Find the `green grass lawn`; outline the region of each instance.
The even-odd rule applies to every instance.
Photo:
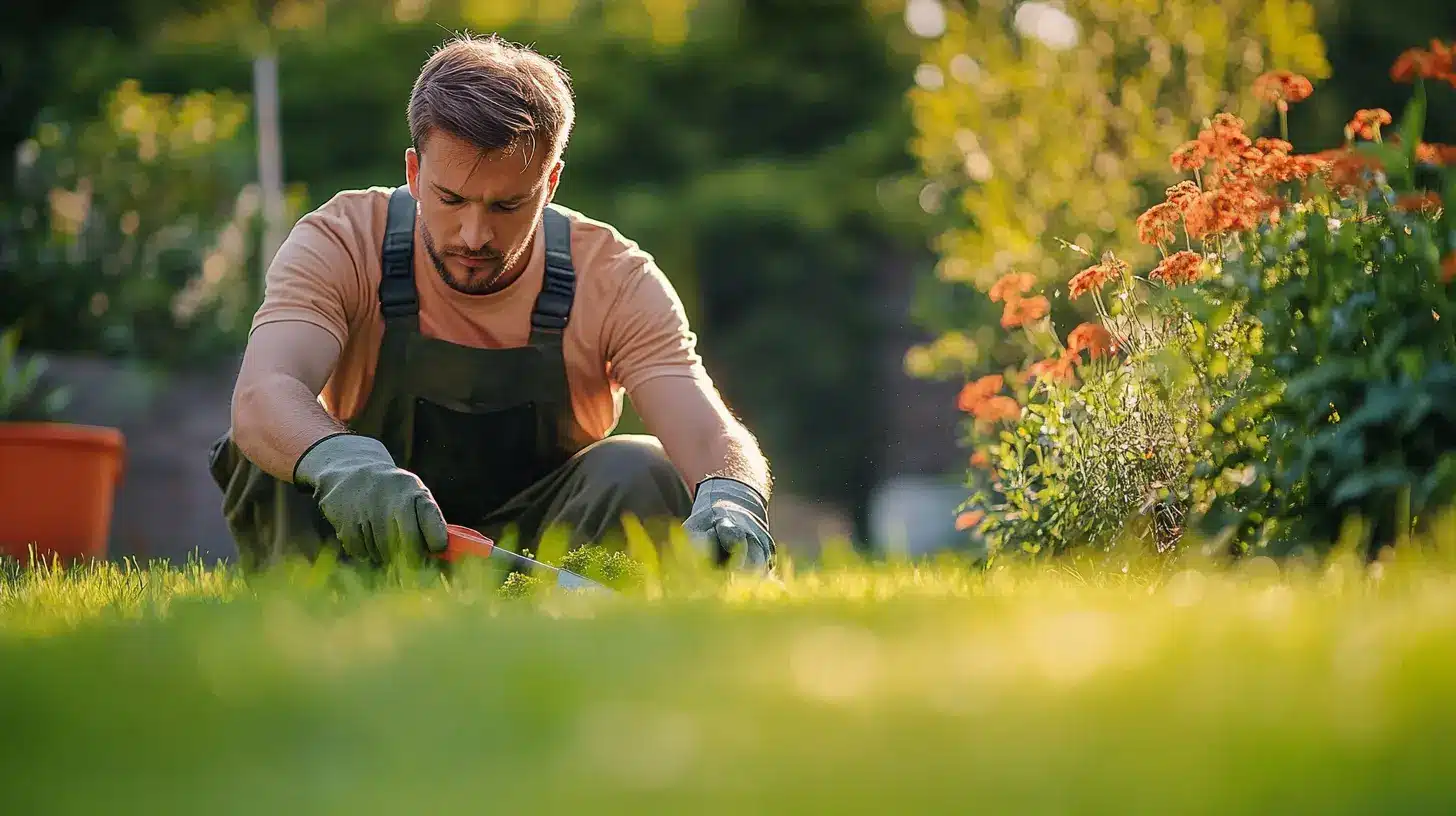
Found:
[[[1231,572],[1189,562],[1157,567],[1112,559],[1049,567],[873,566],[841,561],[788,575],[781,587],[736,584],[646,597],[501,599],[488,575],[365,588],[303,571],[255,581],[200,568],[13,572],[0,583],[0,814],[716,813],[1438,813],[1456,806],[1456,559],[1440,555],[1368,569],[1348,559],[1320,569],[1281,570],[1263,558]]]

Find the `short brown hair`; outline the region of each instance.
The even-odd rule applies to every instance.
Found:
[[[532,152],[542,142],[557,156],[567,143],[574,121],[574,103],[569,76],[561,66],[529,48],[507,42],[496,35],[479,39],[463,33],[436,50],[425,63],[413,87],[407,112],[411,139],[415,151],[422,151],[430,133],[437,129],[467,141],[483,151],[512,150],[525,144]]]

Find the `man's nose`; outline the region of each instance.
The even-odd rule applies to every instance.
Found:
[[[473,208],[465,216],[462,222],[460,234],[462,243],[472,252],[476,252],[488,245],[493,236],[488,220],[483,212]]]

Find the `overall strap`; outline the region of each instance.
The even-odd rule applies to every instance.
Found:
[[[413,253],[416,203],[407,186],[401,185],[392,192],[389,202],[385,234],[382,249],[382,272],[379,288],[380,309],[387,324],[417,321],[418,301],[414,278]]]
[[[568,322],[574,299],[576,276],[571,254],[571,225],[568,217],[552,205],[548,205],[543,211],[546,261],[542,286],[531,317],[531,330],[530,341],[532,345],[559,345]]]

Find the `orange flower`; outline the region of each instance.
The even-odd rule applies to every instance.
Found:
[[[1185,180],[1174,186],[1165,189],[1166,200],[1180,209],[1185,205],[1187,201],[1201,193],[1200,188],[1194,182]]]
[[[1302,75],[1285,70],[1274,70],[1261,75],[1252,83],[1255,96],[1266,102],[1275,103],[1281,111],[1287,111],[1289,103],[1296,103],[1308,98],[1312,93],[1313,89],[1311,81]]]
[[[1261,137],[1255,140],[1254,146],[1266,154],[1273,153],[1280,153],[1287,154],[1292,152],[1293,146],[1288,142],[1282,139]]]
[[[1028,375],[1042,380],[1070,382],[1075,374],[1073,366],[1077,358],[1066,351],[1057,356],[1047,358],[1031,365],[1028,369]]]
[[[1170,201],[1166,201],[1153,206],[1137,219],[1139,242],[1150,245],[1160,245],[1174,240],[1173,226],[1180,216],[1177,204]]]
[[[1405,83],[1411,82],[1417,77],[1428,77],[1430,73],[1430,55],[1422,48],[1409,48],[1400,54],[1392,65],[1390,75],[1392,81]]]
[[[1456,145],[1449,145],[1423,142],[1417,146],[1417,161],[1438,166],[1456,166]]]
[[[1041,380],[1056,381],[1071,381],[1074,376],[1073,364],[1076,358],[1069,352],[1053,357],[1049,357],[1035,363],[1028,367],[1027,372],[1028,376]]]
[[[970,458],[970,467],[984,469],[990,467],[990,458],[988,453],[983,449],[979,449],[974,452]]]
[[[1442,274],[1440,279],[1444,282],[1449,282],[1456,277],[1456,250],[1452,250],[1443,260],[1441,266]]]
[[[1393,209],[1404,211],[1435,211],[1441,208],[1443,202],[1441,196],[1433,191],[1424,191],[1419,193],[1404,194],[1397,197],[1393,205]]]
[[[1100,290],[1115,276],[1116,270],[1105,263],[1099,263],[1082,270],[1069,281],[1069,296],[1074,300],[1087,292]]]
[[[957,400],[957,408],[964,412],[973,413],[983,403],[1001,390],[1004,384],[1003,376],[997,374],[983,376],[974,382],[966,384],[959,393]]]
[[[1211,160],[1215,162],[1217,170],[1224,175],[1232,175],[1242,164],[1246,151],[1252,146],[1252,142],[1244,132],[1246,125],[1242,119],[1229,113],[1219,113],[1214,117],[1210,126],[1199,133],[1199,140],[1205,144]]]
[[[1001,395],[989,397],[977,406],[973,413],[980,424],[1014,420],[1019,418],[1021,413],[1021,407],[1012,397]]]
[[[1087,322],[1079,325],[1068,335],[1068,353],[1075,356],[1084,350],[1088,351],[1092,360],[1108,355],[1112,344],[1112,336],[1105,327],[1098,323]]]
[[[1407,83],[1417,78],[1445,80],[1456,87],[1456,45],[1448,44],[1432,39],[1430,49],[1410,48],[1400,54],[1392,65],[1390,76],[1393,81]]]
[[[1201,267],[1203,260],[1202,256],[1192,251],[1183,250],[1163,260],[1150,274],[1150,278],[1160,281],[1169,286],[1175,286],[1199,280]]]
[[[1372,155],[1347,148],[1337,148],[1316,155],[1327,161],[1322,170],[1332,186],[1340,195],[1349,195],[1358,189],[1363,189],[1371,184],[1372,180],[1369,174],[1383,169],[1383,164]]]
[[[1035,283],[1035,277],[1028,273],[1008,273],[1000,278],[989,290],[989,299],[994,302],[1005,300],[1009,303],[1031,289]]]
[[[1174,150],[1170,157],[1170,164],[1174,169],[1185,172],[1192,172],[1202,169],[1205,165],[1209,157],[1208,147],[1202,141],[1192,140],[1184,143]]]
[[[962,531],[970,529],[980,524],[986,515],[984,511],[980,510],[974,510],[961,513],[956,517],[955,526],[958,531]]]
[[[1303,180],[1316,173],[1324,166],[1324,162],[1316,156],[1276,154],[1267,154],[1264,165],[1264,176],[1278,183],[1284,183],[1296,179]]]
[[[1050,308],[1048,299],[1043,296],[1036,296],[1031,298],[1011,300],[1007,302],[1001,321],[1002,328],[1013,328],[1040,319],[1048,314]]]
[[[1346,126],[1346,130],[1354,136],[1369,140],[1376,138],[1380,126],[1392,124],[1392,115],[1386,110],[1378,108],[1376,109],[1359,109]]]

